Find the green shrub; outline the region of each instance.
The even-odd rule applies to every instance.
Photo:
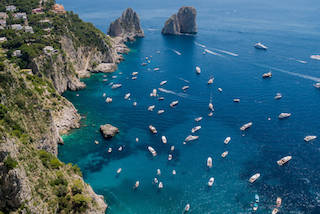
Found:
[[[18,162],[13,159],[9,154],[5,160],[4,159],[4,164],[7,168],[9,170],[14,169],[18,164]]]
[[[73,206],[74,210],[80,212],[84,212],[88,206],[90,202],[90,198],[83,196],[85,195],[80,194],[76,194],[76,195],[72,197]]]
[[[77,164],[73,165],[72,168],[73,172],[79,175],[80,176],[82,176],[82,174],[81,170],[78,166]]]
[[[54,158],[50,160],[50,167],[54,169],[60,169],[58,168],[64,165],[56,158]]]
[[[79,180],[75,180],[71,188],[72,194],[74,195],[82,193],[83,189],[83,185],[81,181],[82,180],[77,179]]]
[[[55,189],[55,195],[58,197],[65,197],[67,195],[68,191],[68,190],[67,186],[63,185],[57,185]]]
[[[7,107],[2,104],[0,104],[0,120],[2,120],[5,116],[8,111]]]
[[[58,171],[56,175],[58,176],[53,180],[49,183],[53,186],[62,185],[67,186],[68,184],[68,182],[64,177],[62,172]]]

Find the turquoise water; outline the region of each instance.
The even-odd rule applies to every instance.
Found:
[[[82,127],[64,136],[65,145],[59,147],[59,156],[63,161],[79,164],[85,179],[98,194],[103,194],[109,206],[107,213],[182,213],[187,202],[191,204],[191,213],[251,213],[255,194],[260,196],[258,213],[271,213],[278,195],[283,199],[280,213],[319,213],[320,188],[319,141],[304,143],[303,138],[307,135],[319,135],[320,91],[313,87],[313,83],[320,80],[319,66],[320,62],[309,58],[313,54],[319,54],[320,30],[317,19],[320,5],[317,1],[302,2],[285,0],[280,3],[274,0],[266,2],[246,1],[163,1],[159,3],[147,1],[132,2],[123,0],[117,4],[100,0],[88,2],[79,0],[76,6],[72,0],[62,0],[65,7],[79,13],[82,18],[95,24],[105,32],[110,21],[120,15],[123,9],[130,6],[139,12],[146,37],[129,44],[131,50],[114,74],[95,74],[89,79],[84,79],[87,89],[64,94],[76,107],[83,116]],[[182,5],[196,5],[198,12],[199,33],[195,36],[165,37],[160,34],[163,22]],[[99,131],[99,125],[110,123],[120,128],[120,133],[111,140],[104,140]],[[166,99],[161,101],[148,95],[164,80],[169,81],[162,87],[174,93],[157,92]],[[199,140],[183,145],[183,141],[193,127],[199,124],[203,127],[197,133]],[[158,179],[165,185],[161,192],[152,182],[158,168],[162,170]],[[275,162],[287,154],[294,157],[288,164],[280,168]],[[267,51],[255,50],[252,45],[259,40],[271,48]],[[249,176],[261,172],[261,178],[253,184],[248,183]],[[280,112],[292,112],[292,117],[280,121],[277,117]],[[252,120],[253,126],[244,133],[239,130],[240,126]],[[212,100],[215,110],[212,117],[208,117],[208,104]],[[213,166],[209,171],[206,167],[207,156],[213,157]],[[151,63],[143,68],[141,64],[146,56],[152,56]],[[270,70],[274,75],[271,79],[262,79],[261,75]],[[157,128],[158,134],[153,136],[147,128],[151,124]],[[152,158],[147,146],[152,146],[159,154]],[[172,161],[167,161],[171,145],[175,146]],[[106,104],[103,92],[114,99],[111,104]],[[110,82],[123,84],[120,89],[111,89]],[[206,187],[210,177],[215,177],[213,188]],[[179,99],[179,104],[174,108],[169,108],[169,103]],[[131,72],[139,72],[137,80],[131,80]],[[278,91],[284,97],[278,101],[273,98]],[[201,75],[195,75],[195,66],[201,66]],[[161,141],[161,135],[167,136],[168,142],[165,146]],[[230,153],[224,160],[220,156],[226,149]],[[132,187],[138,179],[141,184],[136,191]],[[149,105],[156,105],[154,112],[146,111]],[[131,100],[124,100],[124,94],[131,92]],[[212,75],[215,79],[213,85],[206,85]],[[193,119],[203,115],[203,120],[197,124]],[[223,142],[228,135],[232,138],[227,146]],[[217,54],[202,54],[205,48]],[[185,93],[180,89],[186,85],[191,86]],[[156,113],[159,109],[166,110],[161,116]],[[241,98],[241,103],[234,103],[233,98]],[[121,167],[121,175],[116,177],[116,170]],[[112,154],[106,151],[109,147],[113,148]],[[219,86],[224,90],[221,94],[218,90]],[[177,174],[172,176],[172,170],[176,170]],[[177,55],[174,50],[179,51],[182,55]],[[116,151],[122,145],[123,151]],[[138,103],[136,107],[132,105],[134,101]],[[152,70],[159,66],[159,71]],[[134,141],[138,136],[139,142]],[[100,142],[97,146],[95,140]]]

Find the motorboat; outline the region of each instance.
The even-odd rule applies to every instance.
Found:
[[[240,130],[243,131],[244,131],[252,126],[252,124],[254,123],[250,122],[248,123],[247,123],[240,127]]]
[[[254,175],[250,177],[249,181],[250,183],[254,183],[260,176],[260,173],[258,173],[254,174]]]
[[[260,42],[257,43],[253,46],[257,49],[266,50],[268,49],[268,47],[264,45]]]
[[[230,142],[231,138],[232,137],[228,137],[224,140],[224,144],[228,144]]]
[[[151,156],[154,156],[154,158],[157,154],[153,147],[149,146],[148,147],[149,152],[153,155]]]
[[[279,119],[283,119],[287,118],[291,116],[291,113],[280,113],[278,117]]]
[[[292,156],[286,156],[277,161],[277,164],[280,166],[282,166],[292,159]]]

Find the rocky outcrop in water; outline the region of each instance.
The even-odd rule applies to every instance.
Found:
[[[100,130],[102,134],[106,139],[114,137],[118,132],[119,134],[119,130],[118,128],[113,126],[110,124],[104,124],[106,125],[101,125],[100,128]]]
[[[128,8],[123,12],[122,16],[111,23],[108,30],[108,34],[112,37],[122,37],[125,41],[129,40],[133,40],[137,37],[144,37],[144,33],[142,29],[140,24],[140,20],[138,15],[132,8]]]
[[[196,9],[193,7],[181,7],[178,12],[178,13],[173,15],[166,21],[164,26],[162,30],[162,34],[168,35],[169,34],[173,35],[190,34],[196,34],[197,32],[196,16],[197,14]]]

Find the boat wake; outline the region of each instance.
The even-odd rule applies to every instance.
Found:
[[[208,49],[204,49],[205,52],[216,56],[223,56],[221,54],[214,52]]]
[[[206,46],[197,42],[193,42],[198,46],[204,48],[206,48]]]
[[[178,51],[173,49],[171,49],[173,52],[180,56],[182,54]]]
[[[272,70],[277,71],[288,74],[290,75],[299,77],[304,79],[308,79],[313,81],[320,82],[320,78],[308,75],[298,73],[285,70],[274,67],[261,64],[254,64],[254,65],[265,68]]]
[[[235,56],[235,57],[240,55],[237,54],[232,52],[227,51],[214,48],[211,48],[214,50],[228,55]]]
[[[187,83],[189,83],[191,82],[187,80],[180,77],[178,77],[178,79],[183,81]]]
[[[300,63],[305,64],[308,62],[306,61],[293,58],[288,58],[289,60],[293,60]]]
[[[173,91],[162,88],[158,88],[159,91],[170,94],[173,94],[180,97],[186,98],[188,95],[184,93],[177,93]]]
[[[238,54],[228,51],[215,48],[210,48],[218,52],[220,52],[228,55],[235,56],[239,56]],[[208,49],[205,49],[204,51],[211,54],[216,55],[220,55],[217,53],[213,52]],[[197,42],[193,42],[198,46],[203,48],[207,48],[206,46]]]

